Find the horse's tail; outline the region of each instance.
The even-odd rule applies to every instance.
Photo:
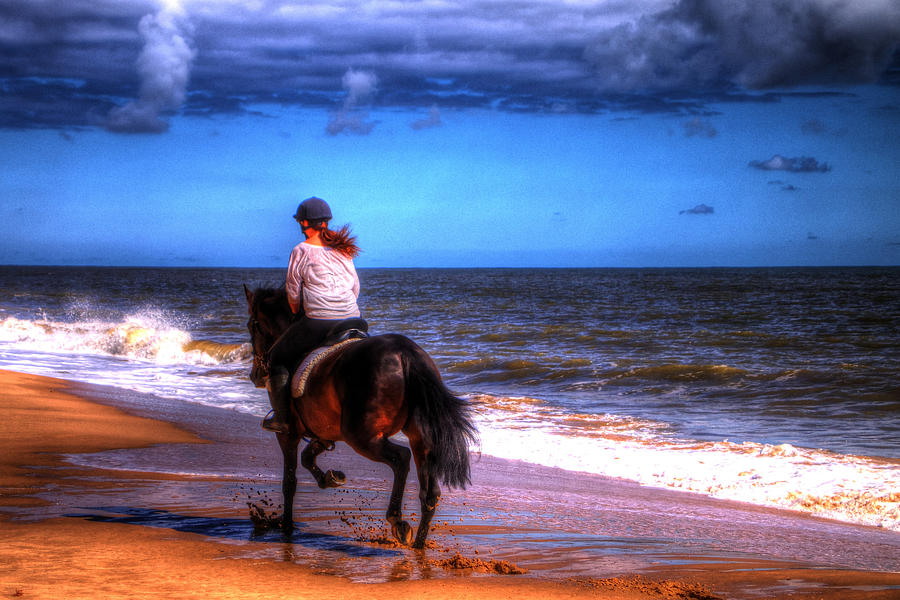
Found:
[[[456,396],[444,385],[437,373],[426,358],[414,354],[406,362],[406,395],[410,408],[411,417],[420,432],[427,450],[426,459],[431,472],[448,487],[464,488],[470,481],[469,443],[476,444],[478,439],[477,430],[472,421],[469,403]]]

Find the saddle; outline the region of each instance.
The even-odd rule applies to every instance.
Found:
[[[297,368],[294,373],[291,382],[291,393],[294,398],[298,398],[303,395],[307,381],[314,368],[324,360],[340,350],[347,345],[359,341],[368,337],[368,323],[362,318],[350,318],[337,323],[328,333],[322,345],[310,352]]]
[[[323,346],[329,346],[351,338],[356,338],[360,339],[368,337],[368,324],[366,320],[357,317],[343,320],[333,326],[326,336]]]

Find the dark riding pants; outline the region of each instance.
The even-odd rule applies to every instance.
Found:
[[[285,370],[291,375],[307,355],[322,344],[333,327],[344,319],[332,320],[314,319],[303,316],[290,325],[276,341],[270,350],[269,357],[269,373],[274,372],[279,367]]]
[[[268,392],[274,415],[271,419],[267,417],[263,422],[263,427],[278,433],[288,433],[291,429],[289,411],[291,397],[290,382],[294,372],[306,356],[324,342],[334,327],[345,319],[332,320],[314,319],[302,316],[289,326],[273,345],[269,354],[269,371]]]

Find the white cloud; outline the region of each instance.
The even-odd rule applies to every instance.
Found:
[[[168,129],[168,123],[159,117],[162,111],[178,108],[184,101],[192,63],[197,53],[191,46],[189,35],[190,27],[183,17],[183,12],[178,4],[170,0],[158,13],[145,15],[140,21],[139,29],[144,45],[136,63],[141,82],[138,99],[110,111],[106,125],[110,130],[120,132],[161,132]]]
[[[342,84],[347,93],[341,109],[333,115],[326,127],[326,132],[331,135],[336,135],[343,132],[365,135],[371,132],[377,122],[368,120],[368,112],[362,109],[361,105],[366,102],[375,94],[378,84],[378,78],[374,73],[349,69],[342,78]]]
[[[420,130],[442,126],[441,114],[439,109],[436,105],[432,105],[430,109],[427,117],[413,121],[410,125],[414,130]]]
[[[755,160],[750,162],[749,165],[760,170],[773,171],[778,170],[792,172],[826,172],[831,170],[831,166],[824,162],[821,163],[813,157],[801,157],[787,158],[777,154],[767,160],[763,161]]]

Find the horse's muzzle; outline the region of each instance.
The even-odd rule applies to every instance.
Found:
[[[258,369],[254,367],[251,370],[249,374],[249,378],[256,388],[265,388],[267,385],[267,377],[261,374]]]

